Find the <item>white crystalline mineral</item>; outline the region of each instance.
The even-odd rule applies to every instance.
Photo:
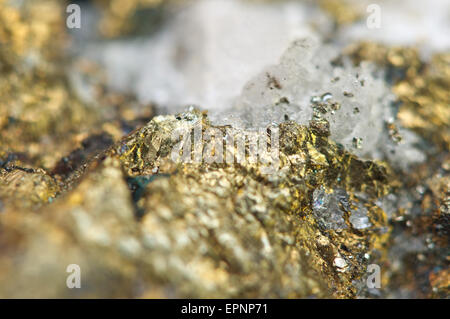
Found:
[[[309,25],[313,17],[320,26],[331,26],[331,21],[326,20],[326,16],[317,9],[307,4],[298,2],[284,2],[269,4],[253,3],[249,1],[231,0],[202,0],[190,2],[174,13],[161,32],[147,38],[117,41],[111,43],[91,46],[86,49],[86,54],[101,62],[108,71],[110,84],[113,88],[136,93],[142,102],[154,102],[162,106],[170,113],[180,110],[190,103],[212,111],[229,107],[234,97],[238,96],[246,81],[255,75],[265,66],[276,62],[292,41],[300,36],[318,36],[318,31]]]
[[[394,97],[384,80],[384,74],[376,69],[372,64],[364,63],[359,67],[352,66],[351,61],[338,61],[339,54],[337,50],[325,45],[320,45],[312,39],[296,40],[282,57],[279,64],[267,67],[245,85],[240,96],[234,102],[232,108],[221,113],[212,113],[211,117],[222,124],[230,124],[248,128],[265,127],[272,123],[279,123],[289,119],[301,124],[308,125],[314,114],[313,108],[316,102],[334,103],[334,108],[320,115],[330,123],[331,140],[342,144],[347,150],[364,158],[379,159],[387,159],[393,161],[394,165],[406,168],[410,163],[419,162],[424,159],[424,155],[411,145],[418,140],[413,133],[403,130],[405,138],[401,144],[397,145],[390,139],[385,124],[395,119]]]
[[[361,230],[369,227],[373,224],[371,224],[367,215],[367,210],[362,204],[358,203],[357,208],[356,210],[352,210],[349,219],[350,222],[355,229]]]
[[[345,191],[341,190],[336,190],[335,193],[330,194],[326,192],[323,188],[319,188],[314,191],[313,196],[313,214],[314,216],[322,226],[328,229],[346,229],[347,226],[343,217],[345,212],[340,208],[339,203],[346,197]]]

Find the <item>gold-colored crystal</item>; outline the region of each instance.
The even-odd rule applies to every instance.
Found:
[[[11,1],[0,0],[0,252],[0,297],[144,297],[210,297],[288,298],[311,297],[351,298],[369,296],[365,282],[368,263],[375,263],[382,267],[382,296],[394,296],[399,289],[417,297],[448,297],[448,250],[450,161],[449,154],[449,105],[450,61],[448,52],[436,54],[429,62],[422,61],[416,49],[388,47],[372,43],[355,44],[345,52],[357,63],[370,60],[385,69],[388,83],[398,98],[400,126],[412,129],[431,146],[427,161],[406,172],[393,170],[388,163],[361,159],[329,140],[329,123],[318,115],[306,127],[287,120],[279,125],[279,166],[270,175],[263,171],[263,162],[218,163],[173,161],[174,146],[181,141],[172,134],[179,129],[188,130],[198,123],[203,133],[212,128],[226,136],[228,128],[211,125],[206,112],[192,110],[180,114],[153,117],[153,106],[138,103],[134,96],[107,91],[101,69],[90,62],[70,59],[65,52],[67,36],[63,19],[63,2],[53,0],[21,2],[12,6]],[[98,1],[103,12],[102,31],[109,37],[131,32],[129,23],[138,12],[162,8],[164,1]],[[333,16],[338,25],[350,23],[360,18],[360,13],[342,1],[320,1],[320,5]],[[66,288],[67,266],[75,263],[82,268],[84,286],[77,291]],[[69,70],[94,87],[93,103],[79,97],[69,75]],[[393,123],[386,123],[386,128],[394,142],[401,143],[399,128]],[[419,252],[403,248],[418,239],[423,239],[427,246]],[[224,145],[224,154],[238,156],[239,151],[235,146]],[[392,195],[393,209],[382,204]],[[236,137],[243,137],[247,132],[235,129]],[[329,104],[331,110],[338,110],[341,105]],[[206,154],[206,145],[201,144],[200,154]],[[189,154],[198,152],[194,144]],[[246,139],[245,149],[252,147]]]

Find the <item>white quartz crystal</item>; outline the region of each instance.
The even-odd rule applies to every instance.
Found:
[[[301,124],[307,125],[313,117],[313,101],[318,98],[322,101],[339,105],[336,110],[329,110],[321,117],[329,121],[332,140],[341,144],[348,150],[364,158],[381,159],[389,159],[397,166],[406,168],[408,164],[424,160],[424,155],[411,145],[418,140],[413,133],[403,130],[406,138],[398,145],[390,139],[385,124],[395,119],[394,97],[384,79],[384,73],[377,70],[373,64],[364,63],[359,67],[353,67],[350,61],[344,60],[338,63],[339,51],[327,45],[321,45],[316,41],[308,38],[295,41],[282,57],[278,64],[267,67],[245,85],[240,96],[235,100],[232,109],[211,114],[212,119],[222,124],[229,124],[248,128],[263,127],[289,119]]]
[[[356,210],[352,210],[349,219],[350,222],[354,228],[360,230],[368,228],[372,226],[372,225],[367,215],[367,208],[366,208],[360,203],[358,203],[357,208]]]

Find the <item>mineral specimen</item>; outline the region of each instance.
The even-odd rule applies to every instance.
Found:
[[[374,243],[382,243],[386,222],[380,210],[375,210],[369,215],[375,226],[361,234],[361,227],[350,227],[351,218],[341,216],[341,229],[332,232],[325,224],[323,230],[311,213],[311,201],[317,201],[315,188],[321,186],[346,188],[348,192],[363,191],[370,196],[383,195],[389,188],[385,169],[375,163],[363,162],[329,142],[326,136],[317,135],[307,128],[288,121],[280,125],[281,158],[282,166],[274,176],[261,175],[260,166],[249,163],[239,165],[219,164],[188,164],[171,162],[169,152],[177,141],[170,137],[174,129],[200,121],[205,125],[204,130],[210,125],[204,114],[194,111],[175,116],[157,117],[144,127],[113,147],[87,169],[86,176],[79,185],[36,216],[25,217],[24,222],[13,212],[6,212],[3,227],[16,229],[16,236],[23,238],[20,252],[25,263],[16,260],[14,270],[25,275],[20,279],[26,281],[26,260],[39,253],[41,246],[22,244],[39,238],[43,245],[51,245],[55,252],[65,250],[68,257],[55,261],[53,253],[40,256],[43,264],[49,263],[60,268],[56,277],[61,276],[69,259],[78,260],[82,268],[92,269],[130,264],[131,272],[140,271],[142,280],[151,284],[141,294],[151,294],[153,288],[168,298],[170,290],[178,297],[196,296],[239,297],[299,297],[318,296],[353,297],[356,292],[351,281],[362,274],[367,260],[362,257],[375,248]],[[155,169],[160,177],[144,185],[144,192],[133,200],[126,186],[126,178],[154,175]],[[23,223],[34,222],[44,223],[62,234],[70,233],[80,246],[68,243],[69,238],[52,242],[53,233],[46,231],[44,226],[36,227],[30,235]],[[70,296],[70,290],[59,287],[58,280],[39,296]],[[111,293],[94,286],[97,278],[84,293],[106,296]],[[11,293],[15,280],[5,276],[2,281],[3,293]],[[334,266],[336,256],[346,261],[345,271]],[[119,296],[133,297],[133,279],[128,283],[130,292],[123,291]],[[78,250],[97,251],[95,259],[87,253],[81,258]],[[126,274],[119,271],[117,280],[108,285],[118,285]],[[49,275],[42,274],[36,281],[47,280]],[[346,201],[346,195],[341,195],[341,202]],[[293,159],[299,156],[303,161]]]
[[[319,47],[314,41],[306,39],[294,43],[282,57],[279,65],[269,67],[254,79],[247,83],[241,95],[235,103],[234,109],[220,113],[217,117],[220,123],[256,127],[263,127],[273,122],[278,123],[282,122],[285,116],[301,124],[307,124],[313,117],[325,120],[329,123],[331,138],[356,154],[365,158],[386,159],[393,165],[405,168],[410,164],[423,161],[425,157],[421,150],[413,145],[421,140],[413,133],[402,128],[400,133],[403,137],[402,143],[394,143],[385,124],[396,120],[394,99],[383,79],[383,71],[378,77],[373,66],[369,64],[362,64],[358,69],[349,63],[332,65],[340,56],[329,47]],[[270,85],[269,77],[278,83],[277,88]],[[315,101],[314,96],[322,96],[320,101]]]
[[[316,4],[308,2],[197,1],[165,24],[156,23],[180,5],[175,1],[95,1],[102,15],[98,33],[88,37],[91,43],[66,51],[69,37],[79,44],[85,37],[65,32],[62,2],[54,0],[20,2],[0,1],[0,297],[234,298],[298,298],[449,297],[449,157],[450,64],[447,50],[425,59],[417,49],[364,42],[342,45],[342,34],[353,33],[365,11],[349,2],[325,0]],[[147,14],[156,15],[148,41],[113,38],[135,32]],[[81,289],[69,289],[67,272],[74,265],[81,269]],[[373,265],[381,269],[381,287],[368,286],[366,279]],[[189,102],[202,105],[175,112]],[[440,49],[433,38],[428,53]],[[233,26],[226,17],[239,13]],[[170,114],[155,115],[154,108]],[[104,69],[88,58],[103,62]]]

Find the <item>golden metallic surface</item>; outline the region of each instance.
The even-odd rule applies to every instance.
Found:
[[[81,101],[70,83],[69,73],[65,69],[69,58],[63,55],[67,42],[67,36],[62,15],[63,3],[59,1],[28,1],[18,7],[9,5],[7,1],[0,2],[0,41],[3,45],[0,51],[0,128],[2,132],[0,136],[0,152],[5,159],[14,160],[17,165],[29,165],[50,170],[65,156],[72,152],[77,146],[82,147],[83,141],[91,134],[107,133],[117,140],[123,136],[123,126],[134,128],[146,122],[152,116],[152,106],[141,106],[133,97],[127,97],[103,90],[102,79],[96,80],[97,72],[94,65],[81,61],[75,61],[75,69],[84,76],[91,78],[97,88],[96,103],[91,105]]]
[[[350,198],[359,201],[352,195],[363,190],[373,200],[389,191],[386,168],[376,163],[361,161],[305,127],[290,122],[280,125],[281,168],[274,176],[262,174],[258,164],[197,164],[171,163],[168,157],[176,141],[170,137],[174,129],[191,125],[194,120],[202,121],[207,129],[209,124],[205,114],[195,111],[174,116],[158,117],[123,141],[112,147],[100,161],[91,165],[78,186],[38,213],[57,232],[70,232],[76,241],[94,250],[103,249],[102,254],[115,256],[114,262],[124,265],[124,269],[116,269],[120,278],[129,276],[125,265],[130,265],[132,273],[144,265],[142,282],[147,287],[159,286],[163,290],[176,287],[176,297],[272,297],[295,298],[312,296],[346,298],[355,296],[356,290],[351,281],[364,275],[365,255],[382,247],[387,229],[386,219],[383,212],[368,200],[369,218],[374,227],[364,230],[355,230],[345,215],[345,228],[334,230],[321,226],[312,213],[312,192],[323,186],[330,194],[339,189],[347,190]],[[35,236],[46,242],[52,242],[53,233],[44,233],[37,229],[30,234],[20,229],[20,236],[30,240]],[[138,196],[134,196],[135,206],[126,184],[137,185],[134,194],[142,187],[138,179],[147,179],[148,186]],[[78,249],[65,242],[53,244],[56,250],[67,249],[75,254]],[[6,275],[0,293],[4,295],[13,284]],[[7,212],[1,228],[18,227],[9,224],[9,218],[17,212]],[[35,246],[28,246],[20,254],[33,257]],[[114,292],[123,282],[119,280],[108,284]],[[83,260],[91,267],[98,262],[85,256]],[[335,265],[337,259],[346,263],[342,268]],[[133,297],[125,291],[114,296]],[[52,264],[51,255],[40,257]],[[54,296],[49,292],[42,292],[42,296]],[[27,264],[18,264],[19,272]],[[99,289],[94,292],[101,295],[106,293]],[[15,271],[7,268],[3,273]]]
[[[429,161],[417,167],[408,174],[397,177],[401,181],[399,192],[410,192],[415,199],[397,211],[393,224],[402,229],[401,240],[392,235],[389,245],[394,246],[395,241],[412,241],[419,237],[425,237],[429,242],[430,251],[423,253],[405,253],[402,266],[396,271],[391,269],[387,275],[390,287],[404,287],[412,292],[423,288],[426,281],[428,294],[421,297],[448,297],[448,276],[444,269],[448,268],[448,233],[450,226],[449,200],[450,178],[449,170],[450,126],[450,53],[437,53],[427,62],[421,60],[417,48],[389,47],[380,44],[364,42],[352,45],[344,51],[357,64],[364,60],[374,62],[385,69],[389,81],[400,103],[398,117],[402,126],[413,130],[434,146],[429,148]],[[391,137],[395,140],[399,138],[395,127],[387,123]],[[412,210],[420,213],[411,214]],[[419,260],[412,264],[413,259]]]
[[[35,209],[45,204],[51,203],[53,199],[57,196],[60,190],[58,185],[54,179],[44,171],[40,169],[35,170],[31,169],[15,168],[8,169],[3,169],[0,173],[0,197],[6,200],[6,205],[11,204],[16,205],[22,209]]]
[[[365,284],[368,263],[382,266],[383,297],[390,297],[400,290],[418,297],[446,298],[449,292],[448,255],[450,160],[449,154],[450,60],[448,53],[437,54],[428,62],[422,62],[416,49],[387,47],[373,43],[356,44],[344,52],[356,62],[373,61],[386,70],[387,80],[400,103],[398,116],[403,127],[410,128],[431,144],[427,161],[405,172],[392,169],[388,163],[360,159],[329,139],[329,124],[318,115],[305,127],[288,120],[279,125],[280,167],[272,174],[264,174],[262,163],[189,163],[172,161],[171,154],[179,140],[172,135],[178,129],[189,129],[200,123],[203,133],[211,127],[226,135],[228,127],[214,127],[205,113],[194,109],[180,114],[154,117],[153,105],[141,105],[135,97],[106,90],[100,68],[87,61],[75,61],[65,53],[67,36],[62,23],[62,3],[58,1],[25,2],[19,6],[0,0],[0,297],[128,297],[132,298],[177,297],[212,297],[289,298],[322,297],[340,298],[373,297]],[[125,28],[137,9],[161,7],[162,1],[118,1],[98,1],[105,15],[103,25],[106,36],[116,36],[130,31]],[[94,103],[88,103],[79,98],[68,73],[74,69],[95,88]],[[338,24],[350,23],[359,17],[342,2],[321,1],[321,5],[334,15]],[[66,266],[75,262],[82,268],[86,285],[79,292],[65,288]],[[398,126],[388,122],[386,126],[393,141],[401,142]],[[419,237],[429,246],[419,251],[409,247]],[[226,146],[225,154],[237,156],[237,148]],[[247,133],[237,129],[234,134],[241,136]],[[362,226],[354,220],[355,216],[364,222]],[[328,105],[335,111],[341,105]]]

